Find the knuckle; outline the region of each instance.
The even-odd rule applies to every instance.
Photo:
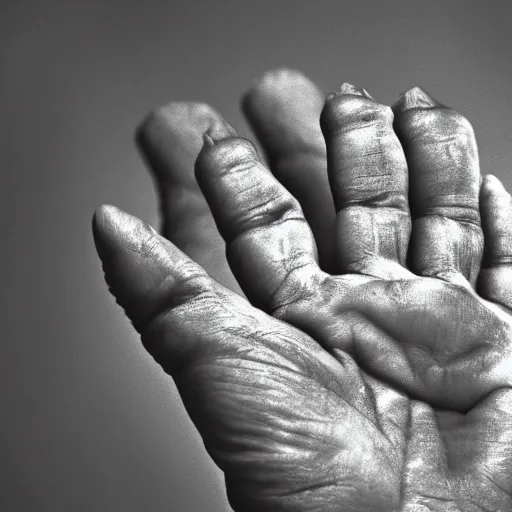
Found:
[[[392,124],[394,115],[390,107],[376,102],[367,98],[353,95],[338,95],[327,101],[321,115],[321,122],[322,128],[326,128],[330,130],[338,131],[346,129],[362,128],[376,124]]]
[[[337,208],[342,209],[353,207],[357,208],[361,207],[372,208],[390,208],[404,212],[408,215],[409,211],[408,200],[406,196],[402,191],[390,190],[379,190],[368,188],[365,190],[345,190],[340,193],[340,197]]]
[[[185,307],[189,308],[196,304],[198,306],[207,304],[209,308],[214,308],[217,302],[217,296],[212,282],[208,275],[199,267],[194,262],[183,262],[176,268],[176,273],[170,274],[163,278],[159,284],[157,292],[158,300],[151,311],[146,320],[146,325],[160,318],[166,317],[170,313]]]
[[[170,129],[174,131],[186,127],[192,126],[197,127],[198,131],[204,131],[212,121],[222,119],[219,113],[208,104],[197,102],[172,102],[159,106],[148,112],[136,129],[135,138],[138,143],[142,144],[156,132]]]
[[[270,190],[245,208],[242,214],[234,222],[233,228],[236,233],[243,233],[265,226],[280,224],[288,220],[297,219],[302,219],[302,212],[297,200],[290,195],[284,194],[276,188]]]

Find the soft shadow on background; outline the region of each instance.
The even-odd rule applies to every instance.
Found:
[[[3,416],[0,425],[0,508],[1,512],[178,511],[228,511],[221,472],[213,465],[186,414],[172,382],[146,354],[132,328],[106,290],[91,234],[91,214],[101,203],[111,203],[157,226],[156,200],[152,182],[133,145],[133,129],[150,109],[172,100],[196,100],[210,103],[245,136],[250,134],[238,107],[240,94],[266,69],[284,65],[302,70],[327,91],[346,81],[366,88],[376,99],[389,104],[405,89],[419,84],[436,98],[460,111],[473,122],[480,148],[482,172],[496,174],[512,190],[511,22],[507,1],[455,1],[211,2],[175,1],[35,1],[3,1],[0,7],[0,146],[3,246],[1,253],[2,273],[0,396]]]

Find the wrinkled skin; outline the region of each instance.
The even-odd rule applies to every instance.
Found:
[[[161,197],[164,238],[143,222],[109,205],[94,214],[94,235],[108,285],[140,334],[147,350],[173,379],[210,455],[225,474],[229,502],[236,511],[512,511],[512,269],[512,206],[510,196],[493,175],[481,179],[473,131],[467,120],[416,88],[406,92],[391,110],[375,101],[367,92],[346,84],[326,99],[304,76],[288,70],[267,73],[244,98],[244,110],[266,153],[269,168],[262,162],[251,143],[239,137],[211,107],[194,104],[171,104],[148,118],[138,131],[138,143],[154,173]]]

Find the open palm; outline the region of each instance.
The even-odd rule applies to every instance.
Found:
[[[340,93],[329,96],[321,116],[336,220],[325,218],[331,232],[324,228],[315,208],[296,200],[262,163],[252,145],[221,121],[211,122],[196,164],[196,176],[227,248],[229,265],[250,302],[215,281],[178,248],[141,221],[112,207],[102,207],[95,216],[95,239],[109,286],[141,335],[144,345],[174,380],[210,455],[225,473],[229,500],[234,510],[342,510],[347,511],[512,510],[512,322],[509,286],[512,230],[510,198],[496,179],[488,176],[481,185],[474,134],[466,120],[417,89],[408,91],[394,108],[395,116],[366,93],[345,84]]]

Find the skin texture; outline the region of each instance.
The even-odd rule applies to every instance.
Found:
[[[237,511],[512,511],[512,298],[510,294],[512,246],[512,199],[495,176],[480,177],[476,144],[470,122],[417,88],[405,92],[392,109],[377,102],[365,90],[344,84],[324,102],[317,88],[297,72],[282,70],[266,74],[243,99],[244,109],[267,154],[269,168],[262,162],[252,144],[241,137],[209,107],[176,103],[148,118],[139,131],[138,139],[159,184],[166,239],[146,224],[112,206],[103,206],[94,214],[93,231],[108,285],[139,333],[147,350],[173,379],[211,457],[224,472],[230,505]],[[219,250],[219,238],[208,239],[215,226],[225,242],[226,254],[216,280],[212,279]],[[186,220],[196,214],[203,219],[196,230]],[[194,197],[176,205],[171,198]],[[194,160],[197,183],[191,178]],[[233,275],[245,296],[233,284]]]

